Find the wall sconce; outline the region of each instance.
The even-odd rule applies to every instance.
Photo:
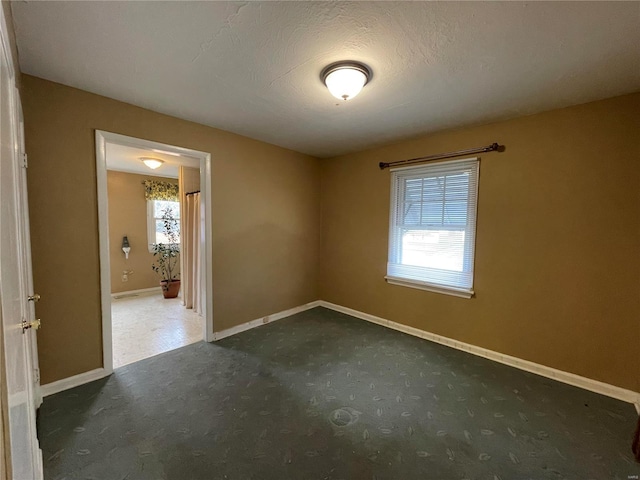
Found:
[[[125,254],[125,257],[127,260],[131,249],[130,246],[127,236],[124,236],[122,242],[122,249]]]

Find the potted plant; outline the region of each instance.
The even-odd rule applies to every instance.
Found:
[[[155,261],[151,268],[162,277],[160,283],[163,291],[164,298],[177,298],[180,288],[180,284],[178,268],[178,258],[180,250],[180,231],[179,224],[174,215],[171,208],[167,207],[162,212],[162,232],[167,240],[167,243],[153,243],[152,248]]]

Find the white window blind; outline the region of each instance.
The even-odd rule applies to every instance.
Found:
[[[469,297],[473,294],[473,273],[476,221],[479,160],[474,158],[392,170],[389,256],[386,277],[390,282]]]

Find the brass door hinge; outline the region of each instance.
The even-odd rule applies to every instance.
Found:
[[[23,319],[21,325],[23,333],[27,330],[32,328],[36,330],[40,329],[41,325],[41,323],[40,319],[37,319],[33,321],[29,322],[28,321]]]

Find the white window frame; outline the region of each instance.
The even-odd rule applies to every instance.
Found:
[[[154,203],[157,200],[147,200],[147,228],[148,248],[149,252],[153,254],[153,246],[156,242],[156,238],[155,223],[158,218],[153,215],[155,214]],[[181,225],[181,219],[178,219],[179,225]],[[179,203],[177,199],[175,203]]]
[[[422,165],[396,168],[391,170],[391,190],[389,240],[389,249],[386,279],[388,283],[471,299],[473,293],[475,245],[477,216],[477,202],[479,178],[479,158],[468,158]],[[402,242],[400,232],[406,227],[399,224],[397,220],[401,212],[400,208],[404,203],[397,200],[404,197],[403,189],[407,178],[430,178],[441,175],[444,170],[448,174],[455,173],[456,169],[470,172],[472,176],[469,183],[466,223],[466,227],[440,225],[432,227],[420,225],[410,229],[427,231],[436,230],[465,231],[463,271],[458,273],[451,273],[449,280],[435,281],[433,277],[448,277],[447,271],[433,268],[413,266],[401,264]]]

